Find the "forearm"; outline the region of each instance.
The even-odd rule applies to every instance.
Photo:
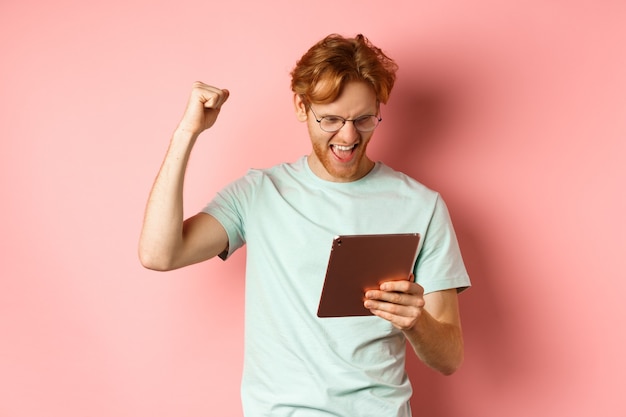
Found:
[[[190,154],[197,136],[178,128],[173,135],[166,155],[154,183],[147,202],[139,245],[139,254],[142,264],[147,268],[163,270],[170,269],[176,253],[182,245],[183,239],[183,194],[184,178]]]
[[[463,361],[464,355],[464,347],[462,333],[460,325],[437,321],[428,312],[424,311],[417,323],[410,329],[405,330],[404,332],[414,351],[423,362],[430,367],[445,375],[449,375],[455,372],[459,368]]]

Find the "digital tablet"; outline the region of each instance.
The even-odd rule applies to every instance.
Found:
[[[420,235],[416,233],[400,234],[352,235],[336,236],[333,240],[328,265],[317,314],[320,317],[366,316],[373,314],[363,306],[365,292],[370,289],[377,289],[383,281],[408,279],[413,270],[416,260]]]

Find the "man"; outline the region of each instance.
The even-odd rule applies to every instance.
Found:
[[[291,75],[296,117],[307,126],[313,152],[297,161],[263,170],[252,170],[222,190],[201,213],[183,221],[183,179],[191,150],[201,132],[213,126],[230,91],[195,82],[183,117],[170,142],[170,146],[149,197],[140,242],[140,259],[145,267],[157,270],[171,270],[219,256],[225,260],[242,245],[247,244],[245,352],[242,399],[246,416],[410,416],[411,387],[404,366],[407,339],[422,362],[444,374],[452,374],[463,361],[463,342],[456,294],[470,285],[446,207],[439,195],[405,175],[367,157],[367,147],[380,120],[380,103],[386,103],[395,80],[396,64],[362,35],[350,39],[332,34],[312,47],[298,62]],[[333,236],[341,234],[373,234],[418,232],[422,235],[417,262],[410,280],[390,281],[364,294],[364,306],[373,313],[367,317],[319,318],[316,313]]]

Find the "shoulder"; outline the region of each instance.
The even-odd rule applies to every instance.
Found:
[[[391,187],[399,193],[405,193],[430,200],[436,200],[440,198],[440,196],[438,192],[428,187],[414,178],[400,171],[394,169],[382,162],[377,162],[372,177],[376,181],[386,187]]]
[[[250,173],[254,172],[258,175],[263,175],[269,177],[274,177],[291,176],[299,174],[305,170],[306,157],[301,157],[293,162],[284,162],[276,164],[268,168],[262,169],[252,169],[249,171]]]
[[[291,163],[280,163],[267,168],[250,168],[245,174],[228,184],[222,191],[239,194],[243,193],[248,195],[252,194],[261,189],[268,187],[274,188],[279,185],[299,177],[302,170],[302,166],[301,159]]]
[[[250,182],[259,185],[266,182],[269,183],[277,183],[292,180],[301,177],[305,171],[304,163],[305,159],[301,158],[293,162],[287,162],[279,163],[267,168],[253,168],[249,169],[242,179],[247,182]]]

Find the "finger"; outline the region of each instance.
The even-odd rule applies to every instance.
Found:
[[[221,89],[196,80],[193,85],[192,96],[203,105],[204,108],[207,108],[219,110],[220,108],[228,98],[230,94],[229,90],[225,89]]]
[[[211,108],[219,111],[228,98],[230,94],[229,90],[225,89],[214,89],[210,90],[210,94],[207,99],[204,103],[204,108]]]
[[[383,282],[380,286],[380,291],[399,292],[412,294],[419,295],[423,295],[423,287],[416,283],[408,280],[400,280],[396,281],[389,281]]]
[[[374,314],[391,321],[408,318],[409,320],[413,320],[421,314],[420,308],[410,305],[404,305],[368,300],[364,304],[365,308],[369,309]]]
[[[421,298],[411,294],[396,292],[392,292],[372,290],[366,294],[366,299],[372,301],[377,302],[379,306],[385,304],[401,305],[412,306],[419,306],[421,303]]]
[[[401,330],[407,330],[411,328],[415,325],[416,321],[415,317],[399,315],[382,310],[371,310],[372,314],[388,321],[395,327]]]
[[[220,107],[226,102],[230,95],[230,91],[227,89],[222,89],[222,99],[220,104],[219,105]]]
[[[401,295],[402,299],[397,299],[389,301],[382,299],[366,299],[363,306],[371,311],[385,312],[386,314],[401,317],[416,317],[420,315],[425,304],[422,298],[406,295]]]

